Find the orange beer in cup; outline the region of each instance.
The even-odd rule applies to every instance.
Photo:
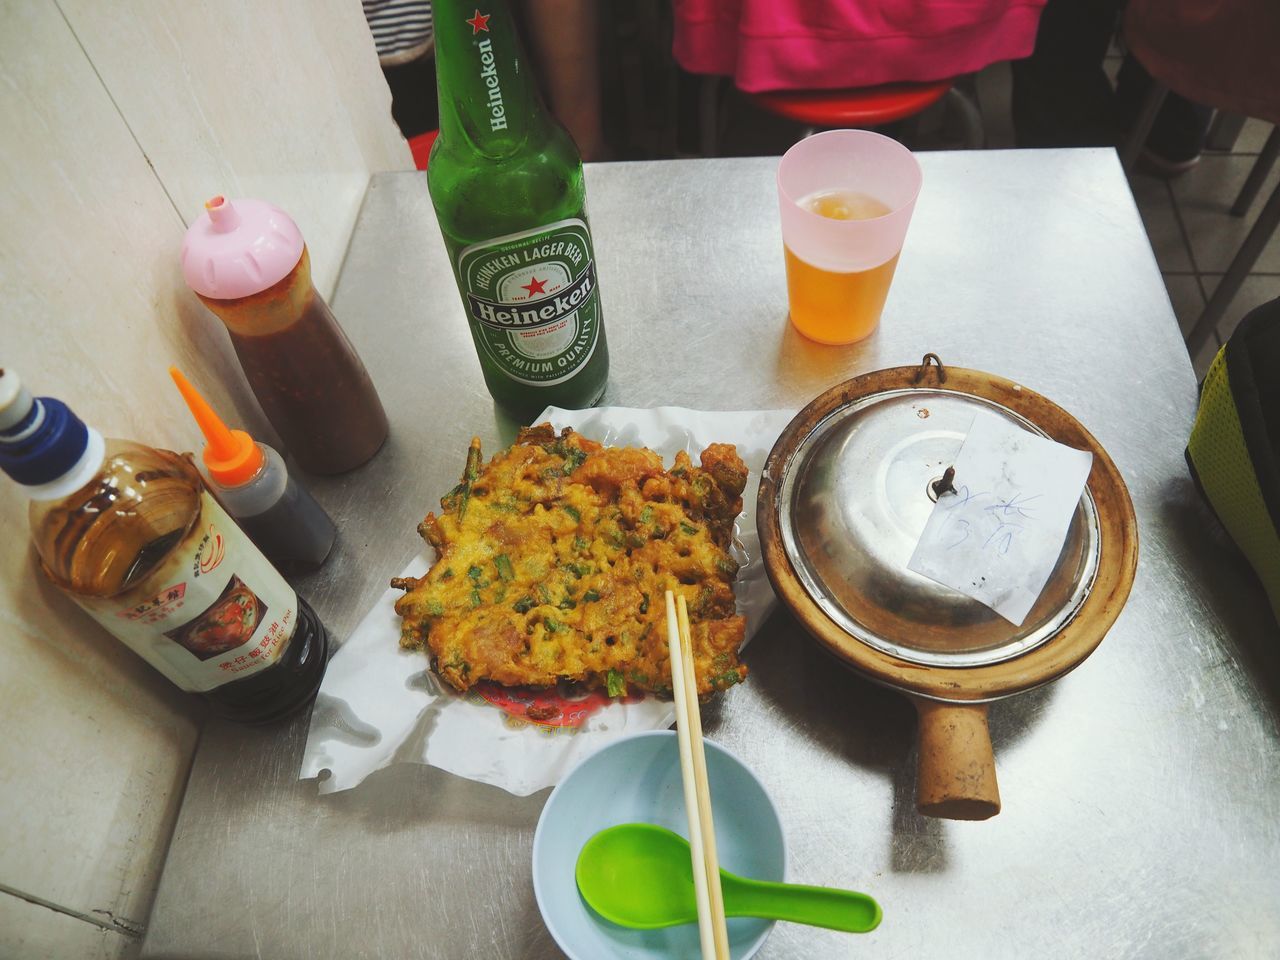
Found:
[[[897,254],[883,264],[866,270],[845,272],[825,270],[800,259],[784,244],[791,321],[808,338],[825,343],[845,343],[863,338],[874,331],[883,308],[898,259]],[[799,200],[800,206],[824,217],[837,220],[866,220],[886,215],[891,211],[885,204],[864,194],[842,191],[824,191]]]
[[[778,182],[791,321],[802,335],[822,343],[843,344],[863,339],[876,329],[889,289],[921,180],[917,162],[906,148],[879,134],[850,130],[821,133],[790,148],[779,167]]]

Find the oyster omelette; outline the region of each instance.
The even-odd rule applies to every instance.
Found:
[[[417,529],[439,556],[422,578],[396,578],[391,584],[408,592],[395,603],[402,622],[401,646],[429,649],[439,676],[462,692],[483,679],[506,685],[550,686],[569,680],[619,696],[636,689],[671,695],[664,595],[668,589],[685,596],[689,611],[698,691],[703,697],[744,680],[747,670],[738,660],[745,620],[736,614],[732,584],[738,568],[729,551],[735,517],[741,511],[747,468],[731,444],[711,444],[701,454],[699,467],[682,450],[668,471],[659,455],[647,449],[605,447],[566,429],[558,435],[548,423],[521,430],[515,443],[483,465],[478,438],[471,441],[462,481],[441,500],[442,514],[429,513]]]

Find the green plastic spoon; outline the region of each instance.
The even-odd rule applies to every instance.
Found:
[[[621,926],[638,929],[653,929],[697,922],[689,842],[676,833],[653,824],[631,823],[611,827],[594,834],[583,847],[576,864],[577,887],[587,904],[603,918]],[[838,889],[762,881],[740,877],[721,869],[725,916],[775,919],[852,932],[866,932],[875,929],[883,915],[877,902],[866,894]]]

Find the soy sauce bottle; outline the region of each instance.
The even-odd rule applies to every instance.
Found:
[[[133,442],[103,438],[60,401],[50,397],[33,398],[13,372],[0,370],[0,469],[27,489],[31,535],[45,574],[105,628],[180,688],[203,696],[220,716],[245,723],[267,722],[299,710],[312,699],[322,679],[328,652],[328,635],[320,620],[207,492],[189,458]]]

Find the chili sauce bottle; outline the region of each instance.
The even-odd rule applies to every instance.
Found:
[[[307,489],[291,477],[281,456],[272,447],[256,441],[243,430],[230,430],[175,366],[168,369],[206,440],[200,459],[201,474],[208,488],[248,536],[278,568],[287,572],[308,572],[320,567],[332,549],[337,534],[333,521]]]
[[[223,321],[249,384],[264,413],[302,470],[320,474],[340,474],[363,464],[377,452],[389,433],[386,414],[367,370],[329,308],[312,283],[308,250],[295,223],[284,211],[261,200],[214,197],[205,204],[206,210],[187,230],[180,255],[186,282],[202,302]]]
[[[44,573],[101,625],[181,689],[202,695],[219,715],[246,723],[266,722],[294,712],[311,701],[323,677],[329,640],[322,623],[204,488],[189,458],[129,441],[106,439],[83,423],[63,402],[49,397],[33,398],[12,370],[0,371],[0,469],[27,489],[31,533]]]
[[[459,289],[486,385],[497,403],[526,423],[548,405],[580,409],[598,403],[606,387],[609,365],[591,231],[587,220],[581,156],[568,132],[544,107],[523,53],[508,3],[496,0],[478,9],[471,1],[437,0],[433,7],[441,131],[431,151],[427,173],[428,186]]]

